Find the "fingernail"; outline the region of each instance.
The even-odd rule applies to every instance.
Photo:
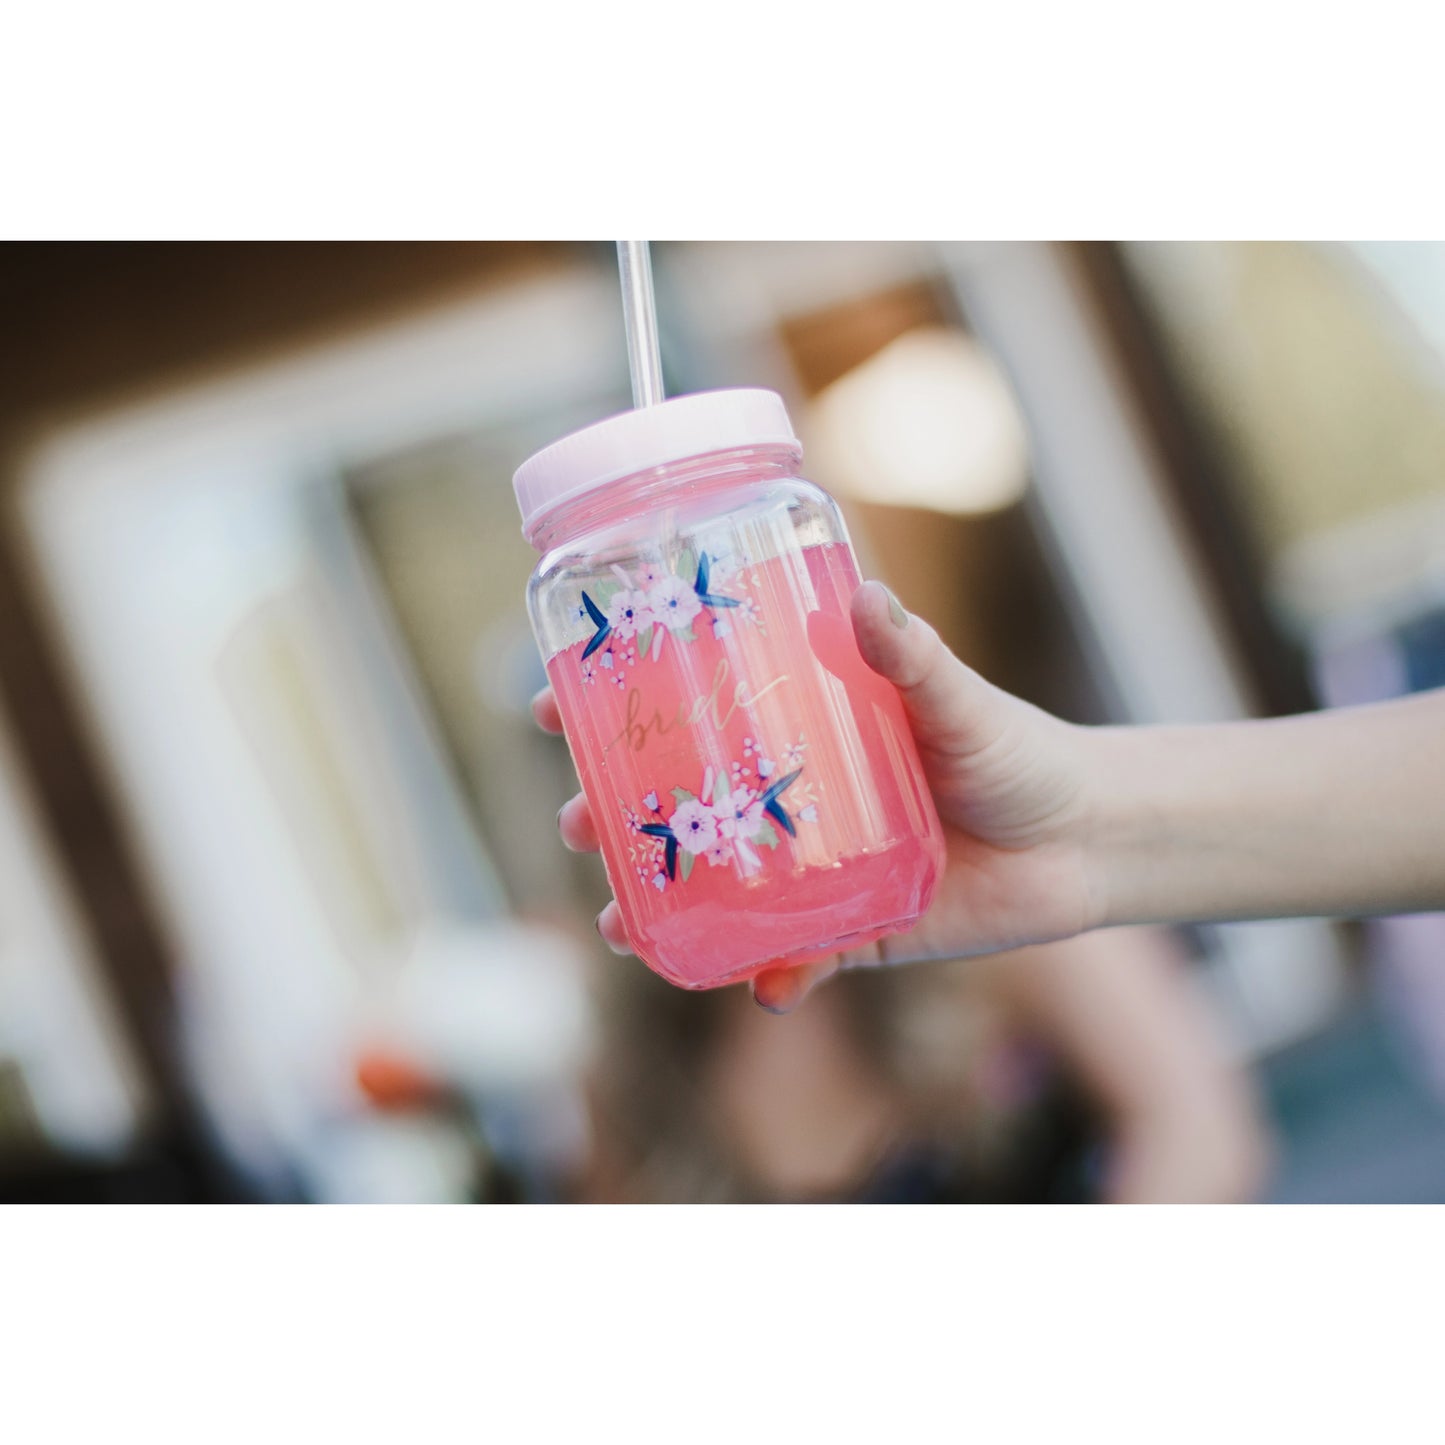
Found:
[[[756,980],[752,986],[752,995],[755,1003],[763,1010],[775,1016],[782,1016],[790,1010],[787,1003],[780,1001],[770,1001],[761,995]]]
[[[895,626],[900,629],[906,628],[910,617],[892,591],[885,585],[884,589],[887,595],[890,618]]]
[[[610,951],[616,955],[622,957],[629,956],[633,951],[630,946],[619,947],[608,939],[602,929],[601,920],[602,915],[598,914],[594,920],[594,926],[599,936]]]

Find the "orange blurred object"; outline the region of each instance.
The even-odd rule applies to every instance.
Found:
[[[358,1084],[371,1103],[381,1110],[399,1111],[433,1105],[443,1098],[447,1092],[444,1085],[404,1056],[381,1049],[362,1051],[357,1061],[356,1076]]]

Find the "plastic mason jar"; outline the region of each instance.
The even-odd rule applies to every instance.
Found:
[[[527,537],[542,554],[528,588],[529,611],[630,942],[647,966],[676,985],[697,990],[746,979],[766,967],[799,963],[910,927],[928,907],[944,860],[941,829],[897,691],[866,666],[856,647],[848,607],[860,578],[843,519],[832,497],[799,475],[801,452],[780,398],[768,391],[738,390],[695,394],[617,416],[565,438],[526,461],[514,478]]]

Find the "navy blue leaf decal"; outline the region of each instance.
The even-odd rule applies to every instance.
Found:
[[[587,613],[598,630],[589,642],[582,655],[583,660],[591,656],[600,647],[610,634],[611,627],[605,615],[584,590],[581,594],[583,603]]]
[[[796,837],[796,827],[781,805],[774,799],[768,799],[764,804],[764,811],[777,820],[789,835]]]
[[[669,835],[665,848],[665,864],[667,875],[670,880],[675,880],[679,845],[675,837]]]
[[[801,775],[803,769],[799,768],[779,779],[769,786],[761,796],[761,801],[765,808],[778,797]]]
[[[710,560],[705,552],[700,555],[694,589],[700,602],[705,606],[713,609],[738,607],[742,605],[740,600],[709,593],[710,567]]]
[[[651,836],[667,839],[676,842],[672,830],[668,824],[644,824],[640,826],[640,831]]]
[[[765,811],[779,823],[790,836],[796,837],[796,827],[777,799],[801,774],[801,767],[779,779],[769,786],[761,796],[760,800]]]

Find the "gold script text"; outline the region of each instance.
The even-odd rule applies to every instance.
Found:
[[[644,703],[637,687],[628,689],[624,727],[603,749],[604,755],[621,742],[636,752],[642,752],[650,737],[663,735],[678,727],[694,726],[708,718],[720,731],[739,708],[747,708],[789,680],[787,674],[781,675],[754,691],[741,679],[733,684],[730,701],[723,701],[729,676],[729,659],[720,658],[709,691],[688,703],[681,703],[670,721],[655,707],[650,718],[642,718]]]

